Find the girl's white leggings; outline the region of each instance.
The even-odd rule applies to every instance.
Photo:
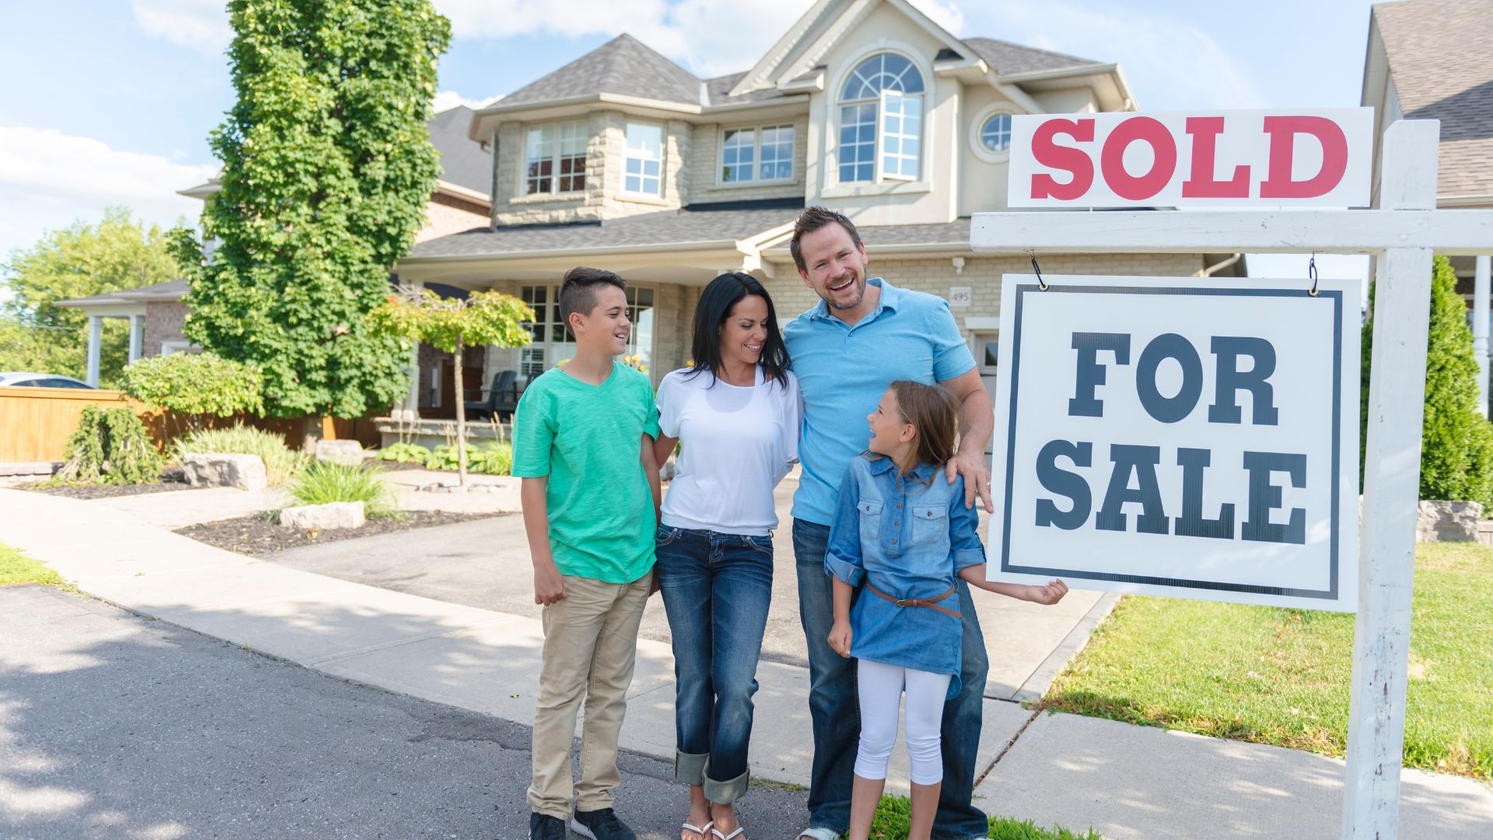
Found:
[[[910,762],[912,783],[931,786],[942,781],[940,728],[945,699],[951,676],[863,660],[859,660],[857,677],[861,722],[861,731],[854,773],[863,778],[876,780],[885,779],[888,760],[898,732],[897,714],[904,689],[906,694],[906,740]]]

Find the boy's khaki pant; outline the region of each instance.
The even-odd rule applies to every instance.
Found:
[[[532,742],[532,783],[527,796],[532,811],[568,819],[573,791],[577,810],[588,811],[612,807],[612,791],[620,781],[617,765],[618,739],[626,708],[625,695],[633,676],[638,632],[651,585],[651,573],[630,584],[612,584],[588,578],[563,576],[567,598],[543,609],[542,622],[545,637]],[[584,699],[585,709],[580,756],[581,780],[573,784],[570,757],[578,712]]]

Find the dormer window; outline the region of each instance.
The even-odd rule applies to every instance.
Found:
[[[586,147],[588,138],[586,125],[584,121],[564,122],[530,127],[527,134],[525,183],[527,195],[578,192],[585,190]]]
[[[838,161],[840,183],[871,182],[883,179],[916,180],[919,176],[924,84],[921,74],[909,59],[894,53],[881,53],[863,61],[850,75],[840,92]]]

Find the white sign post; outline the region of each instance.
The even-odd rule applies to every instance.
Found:
[[[1280,210],[1253,191],[1237,201],[1260,209],[1196,212],[1127,210],[1079,213],[981,213],[974,216],[970,243],[976,252],[1009,254],[1287,252],[1363,253],[1373,255],[1377,292],[1364,485],[1353,677],[1342,832],[1342,840],[1386,840],[1397,836],[1399,774],[1402,758],[1416,511],[1421,441],[1432,250],[1451,255],[1493,253],[1493,211],[1434,209],[1440,123],[1433,121],[1399,121],[1384,133],[1377,210]],[[1231,180],[1231,161],[1218,159],[1211,181]],[[1033,186],[1013,177],[1021,149],[1013,145],[1012,195]],[[1292,180],[1316,177],[1293,170]],[[1217,282],[1213,278],[1194,281],[1201,287]],[[1070,206],[1085,207],[1081,193]]]
[[[1357,282],[1327,281],[1314,290],[1303,279],[1275,280],[1050,276],[1006,275],[1001,290],[1001,375],[996,382],[995,410],[1004,434],[995,444],[992,482],[1003,501],[990,519],[991,579],[1042,585],[1055,576],[1081,588],[1351,612],[1356,608],[1359,432],[1359,287]]]

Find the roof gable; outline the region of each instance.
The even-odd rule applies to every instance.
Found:
[[[624,33],[580,58],[505,97],[502,105],[545,102],[602,94],[610,94],[695,105],[701,102],[701,80],[630,35]]]

